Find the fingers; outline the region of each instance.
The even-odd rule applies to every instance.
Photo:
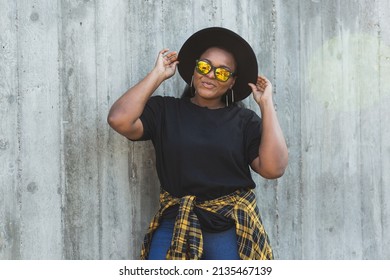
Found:
[[[252,83],[248,83],[253,93],[263,94],[267,91],[266,90],[268,91],[268,89],[272,88],[272,85],[270,81],[264,76],[258,76],[257,81],[256,79],[256,84]]]
[[[252,83],[248,83],[248,84],[252,90],[252,92],[258,91],[258,90],[256,85]]]
[[[163,56],[170,50],[168,48],[165,48],[163,49],[158,53]]]
[[[264,91],[264,90],[270,83],[268,79],[264,76],[258,76],[256,84],[257,87],[263,91]]]
[[[177,58],[178,56],[176,51],[168,51],[170,50],[166,48],[162,50],[161,50],[159,54],[162,58],[165,65],[169,65],[177,61]]]

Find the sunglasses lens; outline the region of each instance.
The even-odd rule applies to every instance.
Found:
[[[228,80],[231,74],[232,73],[227,70],[223,68],[217,68],[215,72],[216,78],[219,80],[224,82]]]
[[[208,74],[211,70],[212,68],[210,64],[204,61],[198,61],[197,64],[197,69],[199,73],[204,75]]]

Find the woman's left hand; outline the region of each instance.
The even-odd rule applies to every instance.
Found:
[[[286,143],[277,117],[272,98],[272,84],[265,76],[258,76],[256,83],[256,85],[251,83],[249,85],[253,92],[253,96],[260,108],[261,112],[262,122],[261,141],[259,147],[259,156],[252,161],[251,166],[253,170],[265,178],[272,179],[278,178],[283,175],[288,163],[288,152]]]
[[[256,83],[256,85],[252,83],[248,83],[251,88],[253,93],[253,96],[257,104],[261,105],[270,101],[272,102],[272,85],[270,81],[264,76],[258,76]]]

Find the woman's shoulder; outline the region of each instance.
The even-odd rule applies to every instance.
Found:
[[[153,105],[156,106],[166,107],[167,106],[173,106],[177,105],[180,101],[180,99],[176,97],[170,96],[155,95],[149,98],[148,103]]]
[[[154,96],[150,97],[150,100],[153,100],[157,102],[178,102],[176,101],[180,99],[179,98],[172,96],[152,95]]]
[[[239,115],[249,120],[254,120],[261,121],[261,119],[259,115],[254,111],[253,110],[248,108],[241,105],[236,104],[235,107],[235,111],[236,109],[239,114]]]

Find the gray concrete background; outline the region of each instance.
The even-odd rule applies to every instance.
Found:
[[[186,38],[199,29],[211,26],[223,26],[240,33],[255,48],[261,72],[273,81],[279,118],[289,146],[290,164],[284,176],[278,180],[265,180],[255,174],[259,207],[277,259],[390,259],[390,125],[390,5],[388,0],[335,1],[239,0],[155,0],[118,0],[112,1],[64,0],[52,1],[0,0],[0,218],[0,259],[134,259],[138,257],[141,241],[150,219],[157,207],[159,185],[155,174],[153,148],[150,143],[131,143],[111,130],[106,123],[107,112],[112,104],[124,91],[142,78],[153,66],[158,51],[166,46],[177,51]],[[155,94],[179,96],[184,84],[178,74],[159,89]],[[245,101],[247,106],[260,113],[251,97]]]

